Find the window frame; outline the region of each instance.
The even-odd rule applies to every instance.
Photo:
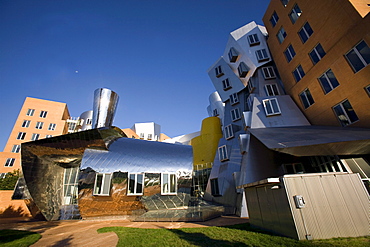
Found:
[[[221,65],[220,65],[216,67],[215,68],[215,73],[217,78],[221,77],[221,76],[225,74],[223,73]]]
[[[298,32],[298,36],[299,36],[303,44],[307,42],[308,39],[312,36],[314,32],[312,28],[308,22],[305,22],[305,23]],[[305,38],[302,36],[302,30],[303,32],[303,33],[306,37]],[[312,32],[310,33],[307,31],[311,30]],[[306,25],[308,25],[309,29],[308,29]]]
[[[311,93],[309,89],[307,87],[306,89],[302,91],[299,95],[301,102],[304,108],[306,109],[308,108],[315,103],[315,102]]]
[[[176,173],[173,173],[167,172],[165,173],[161,173],[161,195],[176,195],[177,193],[177,178]],[[169,184],[169,188],[167,193],[164,189],[164,185],[166,185],[162,182],[164,182],[164,176],[166,175],[168,176],[170,181]],[[172,184],[171,178],[174,178],[174,184]],[[172,188],[174,185],[174,190],[171,190],[171,186]]]
[[[276,74],[273,66],[268,66],[266,67],[262,67],[262,70],[265,81],[266,80],[272,79],[276,78]]]
[[[286,58],[288,63],[293,60],[294,56],[295,58],[296,53],[292,45],[293,44],[289,44],[289,45],[284,52],[285,58]]]
[[[276,35],[277,38],[280,44],[282,44],[287,36],[287,34],[283,26],[281,26],[281,27],[278,31]]]
[[[269,59],[270,58],[268,53],[266,49],[260,49],[255,51],[258,62],[261,62]]]
[[[20,153],[21,145],[17,144],[16,144],[14,145],[13,146],[11,152],[14,153]]]
[[[40,113],[39,117],[42,118],[46,118],[48,113],[48,111],[43,110],[41,111],[40,112]]]
[[[295,4],[291,11],[290,11],[288,15],[293,25],[294,23],[295,25],[295,23],[301,15],[302,14],[302,10],[299,8],[298,4]],[[298,12],[297,10],[298,8]]]
[[[50,131],[54,131],[56,128],[56,124],[54,123],[50,123],[48,129]]]
[[[27,133],[25,132],[19,132],[16,139],[19,140],[24,140],[25,138]]]
[[[5,162],[4,167],[13,167],[16,159],[14,158],[7,158]]]
[[[332,107],[334,113],[341,125],[342,126],[344,127],[352,124],[359,121],[359,119],[352,106],[348,99],[346,99],[344,100]],[[343,117],[342,117],[336,113],[338,112],[334,109],[337,107],[341,107],[340,108],[344,114]],[[350,118],[349,112],[350,114],[350,110],[352,110],[354,115],[357,119],[354,120],[350,119],[352,116]],[[347,102],[349,102],[348,103],[351,108],[352,109],[347,109],[342,105]],[[347,121],[348,123],[344,122]]]
[[[370,98],[370,83],[369,85],[364,87],[364,89]]]
[[[229,78],[225,78],[227,79],[222,80],[222,86],[224,91],[226,91],[232,88]]]
[[[261,44],[260,43],[260,41],[257,33],[253,34],[251,34],[247,36],[248,38],[249,46],[253,46]]]
[[[279,106],[277,98],[268,98],[270,99],[266,99],[262,100],[262,102],[264,107],[265,113],[267,117],[270,116],[280,115],[281,113],[280,106]],[[274,109],[272,101],[273,102],[275,102],[275,107],[276,105],[277,109]],[[270,113],[268,108],[270,108],[271,112]]]
[[[40,129],[40,131],[43,127],[44,122],[36,122],[35,128],[38,129]]]
[[[309,53],[310,58],[314,65],[318,63],[326,54],[326,53],[321,44],[319,42]]]
[[[270,83],[272,84],[267,84],[264,86],[265,90],[267,96],[275,96],[280,95],[280,93],[278,87],[276,83]]]
[[[127,191],[127,195],[130,196],[139,196],[143,195],[144,191],[144,183],[145,173],[128,173],[128,177],[127,181],[128,181]],[[131,179],[131,175],[133,175],[135,176],[134,181],[134,187],[133,192],[130,192],[131,182],[130,184]],[[138,176],[141,175],[142,177],[141,186],[142,184],[141,192],[137,192],[139,182],[138,181]]]
[[[21,127],[24,128],[28,128],[30,125],[31,121],[29,120],[24,120],[22,123]]]
[[[211,188],[211,192],[212,196],[221,196],[221,194],[219,188],[218,178],[212,178],[214,179],[210,179]]]
[[[240,109],[239,108],[235,108],[230,110],[230,115],[233,122],[237,121],[241,119]]]
[[[236,62],[238,58],[239,54],[235,48],[233,47],[231,47],[228,53],[229,61],[232,63]]]
[[[319,78],[317,78],[325,95],[329,93],[333,90],[340,85],[339,82],[335,76],[332,70],[330,68],[322,74]],[[329,77],[328,74],[329,73],[330,73],[334,76],[333,77]],[[335,83],[336,81],[337,85],[333,84],[334,81]],[[336,79],[335,80],[335,81],[331,79],[332,78]],[[329,89],[330,87],[330,90],[326,90]]]
[[[38,133],[33,133],[31,139],[31,141],[34,141],[39,140],[40,136],[40,134]]]
[[[370,49],[367,43],[363,40],[358,43],[350,50],[345,54],[345,57],[347,61],[350,65],[353,71],[356,73],[360,71],[364,68],[368,66],[370,63],[370,57],[369,59],[368,57],[369,61],[366,61],[366,58],[364,58],[362,53],[361,53],[357,47],[363,43],[364,43],[368,50],[369,49],[370,51]],[[354,61],[352,59],[352,63],[348,55],[353,51],[354,52],[357,58],[362,64],[363,66],[360,68],[355,68],[355,66],[353,64]]]
[[[110,196],[111,186],[112,179],[113,173],[96,173],[95,178],[93,192],[93,196]],[[100,186],[101,187],[97,187],[98,178],[101,174],[102,178]],[[105,192],[105,188],[108,188],[108,193],[103,193]],[[108,180],[109,178],[108,182],[106,180],[107,178],[105,177],[109,177]],[[96,190],[98,189],[99,191]]]
[[[276,12],[275,10],[274,12],[271,16],[269,20],[273,28],[274,27],[275,27],[279,19],[279,17]]]
[[[302,80],[305,75],[305,73],[301,65],[298,65],[293,71],[292,73],[294,78],[297,83],[301,80]]]
[[[229,160],[228,154],[227,145],[223,145],[218,148],[218,153],[220,162],[223,162]]]
[[[285,8],[288,4],[290,2],[288,1],[290,0],[281,0],[281,2]]]
[[[230,124],[226,126],[225,125],[224,132],[224,136],[226,140],[228,140],[234,138],[234,133],[233,126],[234,125]]]
[[[230,104],[233,105],[237,104],[238,102],[239,104],[239,97],[237,93],[234,93],[229,96],[230,100]]]
[[[243,61],[241,62],[240,62],[237,68],[238,72],[240,78],[245,78],[247,75],[250,69],[249,68]]]
[[[26,113],[27,116],[33,116],[35,111],[35,109],[31,109],[29,108]]]

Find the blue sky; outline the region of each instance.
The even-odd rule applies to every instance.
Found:
[[[161,126],[162,132],[172,137],[200,130],[201,120],[207,117],[208,96],[215,90],[206,72],[209,67],[222,55],[229,33],[253,20],[262,25],[262,18],[270,0],[155,0],[103,0],[0,0],[0,81],[1,85],[0,110],[0,147],[4,147],[26,96],[67,103],[71,115],[77,117],[83,112],[92,109],[93,90],[102,87],[109,88],[118,93],[120,98],[114,125],[124,129],[130,127],[136,122],[155,122]]]

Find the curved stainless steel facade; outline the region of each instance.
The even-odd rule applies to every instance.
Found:
[[[111,90],[106,88],[99,88],[94,91],[93,115],[92,124],[92,128],[95,129],[95,128],[108,127],[112,126],[113,120],[117,106],[119,98],[118,94]]]

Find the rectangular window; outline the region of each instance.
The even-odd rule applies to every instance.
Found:
[[[152,134],[148,134],[148,136],[147,140],[152,140]]]
[[[315,47],[309,54],[310,57],[313,63],[314,64],[318,63],[326,54],[326,53],[322,47],[320,43],[319,44],[315,46]]]
[[[35,128],[38,129],[42,129],[43,127],[43,122],[37,122]]]
[[[265,86],[265,91],[267,96],[274,96],[279,95],[279,93],[278,89],[277,84],[268,84],[266,85]]]
[[[275,27],[279,19],[279,18],[276,12],[274,12],[271,17],[270,20],[270,24],[271,22],[272,27]]]
[[[219,66],[215,68],[216,77],[218,78],[222,76],[223,75],[225,74],[222,72],[222,70],[221,66]]]
[[[28,109],[27,113],[25,114],[28,116],[33,116],[35,111],[35,109]]]
[[[229,159],[228,156],[227,147],[228,146],[224,145],[218,148],[219,158],[219,160],[222,161],[220,162],[225,161]]]
[[[295,23],[297,19],[301,16],[302,11],[301,10],[297,4],[295,4],[295,5],[289,14],[290,19],[293,24]]]
[[[41,111],[40,114],[41,119],[42,118],[46,118],[48,112],[46,111]]]
[[[370,98],[370,85],[369,85],[364,88]]]
[[[228,78],[222,81],[223,90],[225,90],[225,91],[231,88],[231,85]]]
[[[314,101],[312,96],[309,90],[310,89],[305,89],[304,91],[299,94],[299,96],[305,109],[306,109],[313,104],[314,104]]]
[[[281,27],[277,34],[277,38],[279,41],[279,43],[281,43],[286,39],[284,38],[288,35],[287,34],[284,28],[282,27]]]
[[[334,74],[330,68],[328,71],[327,71],[321,76],[318,79],[320,83],[325,94],[329,93],[331,91],[338,86],[339,86],[339,83],[336,78]]]
[[[235,94],[231,94],[230,97],[230,101],[231,105],[235,105],[235,104],[239,103],[239,98],[237,94],[238,93],[233,93]]]
[[[262,50],[258,50],[257,49],[256,54],[258,61],[259,62],[266,60],[270,59],[269,58],[268,54],[266,50],[267,49],[260,49]]]
[[[344,100],[344,101],[333,107],[333,109],[336,115],[342,126],[346,126],[355,122],[359,120],[359,119],[353,108],[348,100]]]
[[[231,125],[227,125],[224,130],[224,135],[225,139],[228,139],[226,140],[233,138],[234,136],[233,130],[233,126],[230,124]]]
[[[53,136],[51,135],[46,135],[45,138],[51,138]]]
[[[128,189],[128,195],[143,195],[144,181],[144,174],[142,173],[131,173],[133,174],[129,174]]]
[[[358,44],[345,55],[346,58],[350,64],[355,73],[356,72],[357,72],[363,68],[370,64],[370,50],[369,46],[364,42],[366,41],[362,41]]]
[[[33,141],[38,140],[40,135],[40,134],[33,133],[31,139]]]
[[[11,152],[14,153],[19,153],[20,151],[21,146],[19,145],[13,145],[12,150]]]
[[[94,187],[94,191],[93,195],[105,196],[109,196],[110,195],[111,181],[112,174],[110,173],[106,173],[100,174],[102,173],[97,173],[95,179]]]
[[[26,133],[24,132],[19,132],[16,139],[20,140],[24,140],[26,135]]]
[[[164,195],[175,195],[177,192],[177,179],[176,174],[170,173],[162,173],[161,176],[161,194]]]
[[[7,173],[0,173],[0,179],[2,179],[6,177]]]
[[[236,109],[232,109],[231,112],[231,117],[232,121],[236,121],[240,119],[241,119],[240,111],[239,108],[234,108]]]
[[[250,78],[247,85],[248,92],[251,93],[253,92],[255,88],[253,83],[251,79],[252,78]]]
[[[282,3],[284,7],[286,7],[289,1],[290,0],[281,0]]]
[[[249,69],[247,65],[243,62],[240,62],[240,63],[237,69],[238,69],[238,71],[239,77],[244,78],[245,78],[249,71]]]
[[[214,109],[213,112],[213,116],[218,116],[219,114],[218,109]]]
[[[280,108],[279,107],[278,102],[276,98],[272,98],[270,99],[266,99],[262,101],[263,103],[266,115],[267,116],[269,116],[281,114]]]
[[[138,138],[143,139],[144,139],[144,133],[140,133],[140,137]]]
[[[27,128],[29,127],[31,121],[29,120],[24,120],[22,124],[22,127]]]
[[[248,41],[250,46],[256,45],[260,44],[260,42],[257,34],[252,34],[248,36]]]
[[[262,68],[263,74],[265,79],[271,79],[276,78],[275,72],[273,67],[271,66],[267,66],[269,67],[264,67]]]
[[[210,179],[211,187],[211,192],[213,196],[220,196],[219,188],[218,183],[218,178],[213,178],[215,179]]]
[[[298,33],[301,39],[302,43],[305,43],[308,39],[313,33],[313,31],[311,27],[307,21],[299,31]]]
[[[297,83],[298,82],[305,76],[305,73],[301,65],[300,65],[292,72],[294,77]]]
[[[16,158],[7,158],[7,159],[4,166],[7,167],[12,167],[14,165],[15,159]]]
[[[231,47],[228,54],[229,60],[229,61],[233,63],[234,62],[236,62],[238,57],[238,53],[235,48]]]
[[[54,123],[50,123],[48,129],[48,130],[53,131],[55,130],[56,126],[56,124]]]
[[[293,59],[296,54],[294,49],[292,45],[289,45],[285,51],[284,50],[284,54],[288,62],[288,63]]]

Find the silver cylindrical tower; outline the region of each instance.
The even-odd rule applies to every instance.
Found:
[[[106,127],[112,126],[113,120],[118,102],[119,98],[118,94],[111,90],[106,88],[99,88],[94,91],[93,115],[92,123],[92,127],[93,129],[97,128]]]

